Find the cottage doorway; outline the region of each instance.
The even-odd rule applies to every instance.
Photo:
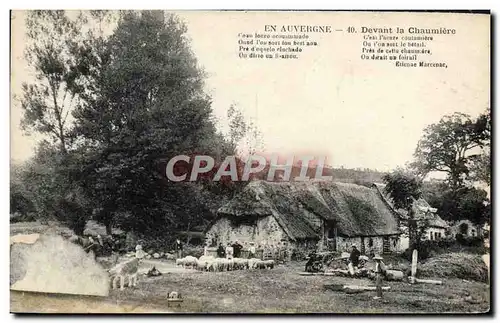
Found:
[[[389,237],[385,236],[383,238],[383,253],[390,253],[390,241]]]
[[[361,237],[361,245],[360,250],[361,254],[365,254],[366,250],[365,249],[365,242],[364,237]]]
[[[329,228],[327,236],[327,249],[333,251],[337,251],[337,242],[336,244],[337,236],[337,228],[333,225]]]

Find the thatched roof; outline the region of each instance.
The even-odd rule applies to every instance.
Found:
[[[429,226],[436,227],[444,228],[448,228],[450,226],[436,213],[437,209],[430,206],[430,205],[424,198],[420,198],[417,200],[413,198],[413,208],[415,212],[415,218],[418,220],[429,220]],[[391,197],[385,190],[386,185],[379,183],[374,183],[374,187],[378,190],[380,194],[384,199],[387,204],[394,210],[395,208]],[[400,219],[408,219],[408,214],[407,210],[400,209],[396,211],[400,214]]]
[[[390,235],[398,234],[399,232],[396,214],[385,203],[376,189],[358,185],[323,181],[301,182],[275,182],[255,181],[248,184],[242,192],[218,210],[218,216],[241,218],[269,216],[273,216],[291,239],[316,239],[320,237],[320,228],[316,228],[307,220],[306,213],[310,212],[328,221],[335,221],[340,235],[349,236],[367,236]]]
[[[441,218],[438,214],[432,213],[434,214],[430,215],[429,222],[429,226],[434,227],[441,228],[445,228],[445,229],[450,227],[448,223]]]

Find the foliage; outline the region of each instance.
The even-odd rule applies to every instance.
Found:
[[[28,43],[25,52],[25,58],[34,72],[35,82],[22,84],[22,95],[19,100],[24,113],[21,123],[22,128],[27,132],[34,131],[44,135],[53,143],[57,143],[62,152],[66,152],[71,140],[69,133],[70,129],[68,116],[77,99],[73,90],[73,86],[79,76],[79,71],[74,68],[75,61],[71,51],[77,42],[82,21],[69,19],[65,12],[60,10],[36,10],[27,12],[26,22]]]
[[[36,214],[37,219],[48,220],[56,219],[66,224],[72,229],[79,232],[84,230],[82,228],[91,211],[86,198],[79,188],[75,179],[71,174],[71,170],[74,164],[78,162],[73,154],[64,153],[60,152],[59,148],[46,142],[43,142],[38,148],[34,157],[21,167],[18,174],[19,178],[11,182],[11,185],[17,186],[21,191],[24,197],[30,204],[32,208],[27,211]],[[22,211],[18,209],[16,210],[26,217],[26,210]],[[11,199],[16,197],[16,192],[12,192]]]
[[[462,186],[466,180],[470,178],[470,163],[477,159],[479,154],[474,151],[489,147],[490,143],[491,131],[490,113],[488,111],[474,120],[469,115],[461,113],[456,113],[443,117],[438,123],[430,125],[424,130],[424,134],[422,138],[419,142],[414,155],[416,160],[412,166],[422,174],[425,175],[432,171],[443,172],[447,174],[447,180],[451,188],[455,190]]]
[[[234,150],[235,150],[242,145],[246,146],[247,151],[245,152],[249,155],[255,154],[257,150],[262,149],[263,144],[260,132],[254,123],[246,119],[242,111],[235,104],[231,104],[227,112],[227,118],[229,122],[229,141],[232,145]],[[242,150],[240,153],[244,153]]]
[[[433,206],[437,208],[437,211],[444,220],[453,221],[467,219],[476,224],[483,224],[490,220],[491,206],[489,200],[487,197],[487,192],[481,189],[472,187],[464,187],[455,192],[445,186],[438,186],[430,189],[434,190],[431,193],[428,187],[426,195],[429,197],[428,202]]]
[[[421,182],[415,177],[401,170],[397,170],[392,173],[385,175],[383,178],[386,183],[385,190],[390,196],[396,209],[402,209],[407,211],[408,215],[408,225],[410,245],[410,249],[414,248],[416,244],[419,244],[421,234],[419,234],[418,229],[417,222],[415,218],[415,211],[413,206],[414,202],[420,198],[422,193],[421,188]]]
[[[83,99],[74,114],[76,123],[74,132],[85,145],[84,173],[86,174],[83,185],[98,207],[96,219],[108,225],[113,223],[127,230],[132,229],[154,235],[164,234],[166,229],[171,230],[187,229],[211,219],[211,210],[203,203],[214,199],[213,195],[209,197],[194,183],[172,183],[165,178],[165,163],[176,155],[184,154],[192,157],[200,154],[214,156],[219,159],[232,152],[230,147],[216,130],[211,115],[211,99],[203,93],[203,72],[198,66],[185,34],[187,28],[176,16],[146,12],[123,12],[114,33],[97,48],[91,43],[79,52],[85,53],[79,61],[83,64],[98,64],[88,69],[92,80],[82,94]]]
[[[10,206],[11,222],[18,222],[22,221],[22,218],[35,211],[35,207],[31,199],[31,195],[29,189],[29,187],[22,179],[23,172],[25,171],[23,165],[17,165],[13,164],[15,165],[11,165],[10,184]],[[16,216],[12,215],[16,214]]]
[[[471,180],[473,180],[485,183],[489,186],[491,185],[491,154],[489,149],[484,149],[482,154],[476,155],[470,157],[469,166],[469,173]]]
[[[414,200],[418,200],[421,196],[422,193],[421,188],[421,182],[415,177],[405,173],[401,170],[397,170],[392,173],[385,175],[383,179],[386,184],[385,190],[391,197],[393,201],[394,205],[396,209],[400,209],[409,210],[413,205]]]

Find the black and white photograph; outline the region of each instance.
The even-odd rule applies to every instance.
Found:
[[[490,244],[492,210],[491,37],[492,18],[489,11],[464,12],[200,10],[10,10],[10,313],[165,314],[482,314],[491,313]]]

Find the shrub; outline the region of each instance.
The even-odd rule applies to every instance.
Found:
[[[34,213],[30,213],[22,214],[16,212],[16,213],[10,215],[10,223],[27,222],[32,222],[36,221],[35,215]]]
[[[473,237],[465,236],[459,233],[456,236],[456,241],[462,245],[464,246],[471,247],[479,247],[484,245],[484,239],[481,237]]]
[[[198,246],[189,245],[185,245],[184,248],[183,252],[183,256],[192,256],[198,258],[204,255],[204,247]]]
[[[457,239],[447,238],[436,240],[429,240],[421,241],[417,248],[419,261],[445,253],[456,252],[477,254],[482,255],[490,251],[484,245],[484,241],[478,237],[465,237],[459,234],[458,233]],[[403,252],[403,257],[411,262],[413,250],[408,249]]]

